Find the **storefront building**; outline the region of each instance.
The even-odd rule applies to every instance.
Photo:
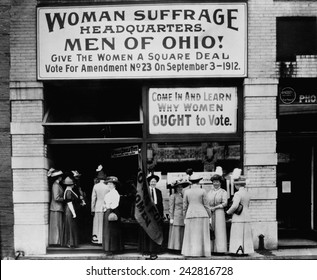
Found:
[[[47,170],[52,167],[64,170],[78,170],[82,175],[81,185],[87,196],[88,206],[96,168],[101,163],[108,175],[116,175],[122,183],[119,191],[123,199],[129,196],[129,188],[136,176],[138,167],[136,153],[140,150],[147,167],[161,177],[159,186],[163,193],[165,214],[168,213],[169,184],[177,177],[184,175],[186,169],[191,168],[204,176],[204,187],[208,188],[209,174],[221,165],[226,176],[235,168],[241,168],[248,179],[248,188],[252,198],[250,205],[255,249],[259,244],[259,235],[264,235],[265,249],[277,249],[279,228],[294,229],[311,233],[316,229],[316,216],[314,210],[316,203],[316,125],[311,121],[316,115],[316,53],[316,20],[317,4],[311,1],[204,1],[200,3],[192,1],[70,1],[65,5],[60,1],[43,1],[16,1],[11,4],[10,49],[10,94],[11,114],[10,127],[12,151],[11,160],[12,181],[13,241],[8,240],[16,252],[20,250],[29,255],[47,253],[50,191],[47,179]],[[315,40],[304,49],[284,50],[282,42],[288,39],[280,35],[290,19],[307,19],[315,28]],[[81,244],[91,242],[91,216],[88,208],[80,223]],[[122,210],[128,227],[134,215],[128,203]],[[131,234],[125,237],[128,245],[133,247],[137,233],[131,229]],[[228,178],[226,188],[231,196],[233,189]],[[295,59],[283,56],[286,52],[295,52]],[[297,199],[302,212],[295,212],[294,204]],[[301,215],[310,217],[309,222],[303,220]],[[298,118],[302,119],[300,125],[294,125]]]

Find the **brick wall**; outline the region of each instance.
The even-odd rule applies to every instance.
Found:
[[[276,137],[277,125],[276,102],[278,79],[268,78],[253,78],[245,79],[244,96],[244,172],[248,179],[247,187],[251,196],[250,211],[253,229],[253,237],[255,248],[258,246],[258,236],[262,233],[265,237],[265,247],[269,249],[277,248],[278,243],[277,236],[276,204],[277,198],[276,175],[277,156],[276,149]]]
[[[49,195],[47,177],[46,175],[48,163],[46,157],[46,148],[44,142],[44,130],[42,126],[43,116],[43,89],[41,83],[33,82],[11,82],[10,86],[11,92],[11,119],[12,153],[13,186],[14,215],[15,217],[14,230],[15,246],[17,250],[21,250],[28,254],[43,254],[46,252],[48,228],[48,213]],[[28,243],[25,243],[25,235],[29,235]]]
[[[10,0],[2,0],[0,7],[0,191],[1,195],[0,204],[0,241],[1,259],[6,258],[12,258],[14,255],[14,249],[13,226],[14,221],[13,212],[12,183],[11,160],[11,149],[10,126],[10,113],[9,90],[10,48],[10,42],[9,38],[10,30]]]
[[[317,55],[299,55],[301,56],[296,56],[296,66],[294,70],[294,77],[310,77],[314,78],[317,77]]]
[[[248,78],[264,77],[269,78],[279,78],[279,65],[276,61],[276,17],[299,16],[316,17],[317,11],[317,1],[291,1],[287,2],[283,1],[263,0],[249,0],[248,5]],[[305,72],[308,76],[306,77],[311,77],[311,73]],[[312,60],[310,64],[311,66],[314,61]],[[314,70],[315,78],[317,75]],[[303,78],[303,75],[298,76]]]
[[[17,100],[12,102],[11,108],[12,112],[11,111],[12,117],[12,122],[15,123],[25,122],[29,123],[42,121],[43,114],[42,105],[42,101],[40,100],[34,100],[24,101]]]
[[[37,135],[13,135],[12,138],[12,156],[15,157],[19,157],[35,156],[33,155],[39,156],[43,156],[44,158],[45,152],[43,145],[44,139],[44,135],[40,135],[36,134]]]
[[[11,116],[12,156],[13,190],[14,213],[15,217],[14,230],[15,249],[24,251],[27,254],[45,254],[48,240],[48,215],[49,195],[47,178],[46,173],[47,173],[48,163],[46,157],[46,149],[44,143],[44,131],[42,124],[44,111],[43,106],[43,87],[42,83],[37,82],[36,73],[36,9],[37,1],[33,0],[28,1],[18,0],[12,6],[11,29],[11,61],[10,84]]]
[[[36,8],[37,1],[33,0],[26,1],[20,0],[16,0],[12,6],[11,17],[11,38],[11,70],[10,81],[36,81],[36,41]]]
[[[251,207],[251,214],[253,222],[255,235],[254,240],[257,245],[257,234],[264,234],[266,237],[266,248],[272,248],[277,247],[277,233],[276,210],[277,191],[276,184],[276,167],[277,163],[276,146],[277,117],[276,112],[276,105],[277,87],[279,75],[279,65],[276,61],[276,17],[289,16],[316,16],[317,12],[317,1],[289,1],[257,0],[248,0],[248,79],[245,79],[244,98],[244,171],[248,178],[248,187],[252,197]],[[314,58],[309,58],[310,62],[306,63],[305,59],[301,59],[302,64],[300,73],[305,73],[301,76],[311,77],[307,70],[312,68]]]

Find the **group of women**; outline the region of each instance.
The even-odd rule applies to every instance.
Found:
[[[74,248],[78,246],[78,235],[77,214],[80,206],[84,203],[82,194],[77,184],[80,174],[75,171],[64,174],[59,170],[49,169],[48,176],[53,180],[52,187],[52,195],[50,207],[49,240],[49,245],[54,246],[62,246]],[[119,221],[120,217],[118,209],[120,196],[116,189],[119,182],[117,177],[113,176],[106,177],[103,172],[98,172],[92,194],[92,201],[91,205],[94,218],[93,225],[93,237],[94,243],[102,244],[104,251],[108,254],[121,251],[123,247],[121,240]]]
[[[221,188],[223,177],[217,174],[213,175],[211,179],[214,187],[207,193],[198,182],[202,179],[194,175],[190,176],[189,181],[179,180],[174,185],[176,192],[170,196],[169,210],[170,220],[170,226],[168,248],[174,250],[180,250],[184,256],[199,257],[203,256],[206,257],[211,256],[211,254],[228,253],[244,255],[254,253],[252,233],[250,225],[249,206],[250,197],[245,188],[246,180],[244,176],[240,176],[234,180],[234,184],[237,191],[234,196],[232,205],[228,207],[228,199],[226,190]],[[232,219],[230,235],[229,250],[228,249],[227,236],[226,215],[232,215]],[[240,204],[243,209],[241,213],[235,212]]]
[[[52,194],[50,206],[49,236],[49,245],[54,246],[76,247],[78,243],[78,234],[76,218],[77,218],[77,210],[80,206],[80,204],[84,203],[82,194],[77,185],[75,192],[76,181],[79,178],[80,174],[75,171],[64,174],[61,170],[50,169],[48,173],[49,179],[53,181],[52,186]]]
[[[178,251],[184,256],[197,257],[207,257],[218,253],[249,254],[254,253],[252,233],[250,225],[249,208],[250,197],[245,187],[246,181],[245,176],[240,176],[233,181],[237,191],[234,195],[232,206],[228,207],[227,191],[220,187],[224,179],[221,175],[216,174],[211,177],[213,187],[208,193],[200,185],[201,178],[192,174],[188,180],[180,179],[173,185],[175,192],[169,197],[169,222],[168,249]],[[73,247],[78,246],[77,210],[84,201],[80,188],[76,187],[80,174],[76,171],[64,174],[59,170],[50,169],[48,176],[53,180],[52,187],[52,197],[50,207],[49,245]],[[120,215],[119,207],[120,195],[116,189],[119,184],[118,178],[113,176],[107,177],[99,165],[91,197],[91,212],[93,216],[92,243],[102,246],[104,251],[110,255],[123,250],[123,243],[121,238]],[[144,254],[149,254],[151,259],[156,259],[160,248],[140,227],[139,236],[139,251]],[[151,196],[159,212],[163,217],[163,201],[161,191],[155,187],[160,178],[152,173],[147,179]],[[229,249],[227,239],[226,215],[232,215]],[[236,209],[243,207],[242,213],[237,213]]]

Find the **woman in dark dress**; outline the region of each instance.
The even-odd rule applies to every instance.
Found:
[[[182,179],[176,181],[173,187],[175,189],[175,193],[172,194],[169,199],[169,205],[170,225],[169,230],[168,249],[174,250],[181,251],[182,247],[184,232],[184,226],[183,203],[183,194],[184,188],[188,187],[191,183],[189,181]]]
[[[119,208],[120,196],[116,188],[119,184],[118,177],[111,176],[106,178],[105,182],[109,190],[106,194],[104,198],[104,204],[103,209],[104,213],[103,222],[103,240],[102,238],[103,250],[109,255],[122,251],[123,248],[121,234],[121,228]],[[113,220],[109,217],[116,216],[116,220]]]
[[[64,194],[64,200],[66,204],[65,211],[65,215],[64,238],[64,246],[66,246],[70,248],[74,248],[78,246],[78,239],[77,218],[76,209],[78,204],[80,203],[80,200],[77,194],[73,191],[74,183],[74,182],[70,177],[66,177],[63,182],[63,183],[66,187]]]
[[[49,229],[49,246],[62,246],[64,223],[64,199],[63,197],[64,191],[60,183],[62,179],[62,171],[51,168],[48,173],[49,180],[54,180],[52,185],[51,200],[50,206]]]

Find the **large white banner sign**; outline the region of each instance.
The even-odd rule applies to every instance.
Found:
[[[247,16],[246,11],[246,3],[204,3],[199,4],[187,3],[188,4],[140,5],[112,6],[87,6],[41,7],[37,9],[38,47],[38,79],[92,79],[137,78],[167,78],[190,77],[245,77],[247,72],[246,65],[247,36],[246,31]]]
[[[183,133],[187,134],[196,133],[235,133],[237,130],[237,89],[234,87],[211,87],[207,88],[153,88],[149,89],[149,111],[148,116],[149,120],[149,130],[150,134],[174,134]]]

